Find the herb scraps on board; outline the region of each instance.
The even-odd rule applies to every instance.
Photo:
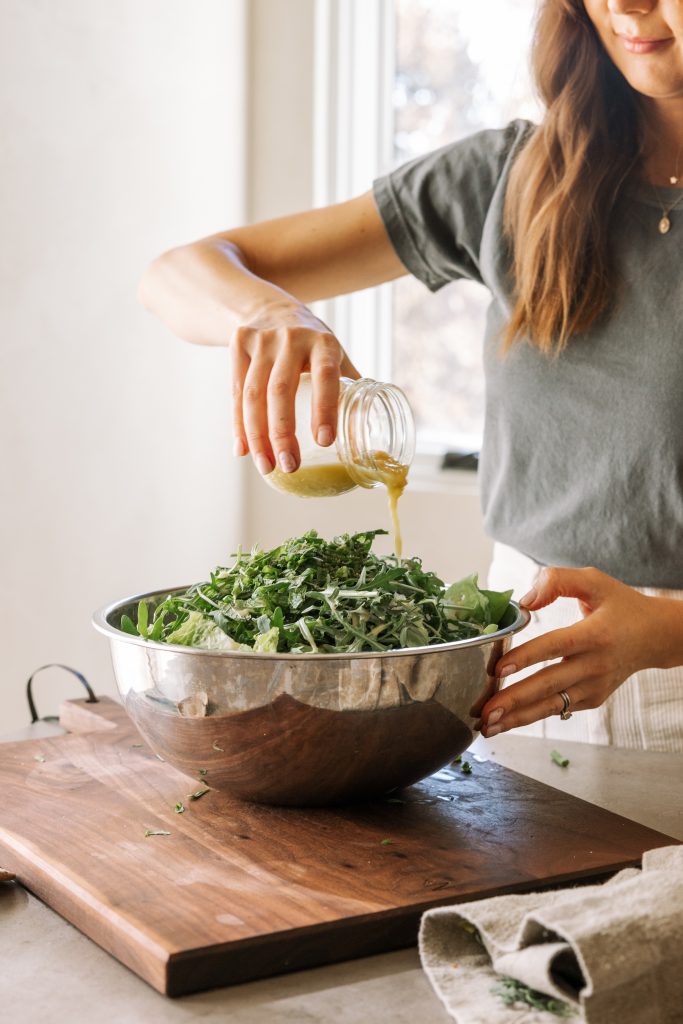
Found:
[[[509,604],[512,591],[498,592],[479,589],[476,573],[447,587],[437,575],[424,569],[419,558],[399,560],[394,556],[379,556],[370,550],[376,536],[387,533],[384,529],[341,535],[328,542],[312,530],[270,550],[238,551],[232,566],[215,568],[208,581],[195,584],[182,593],[169,595],[155,606],[140,600],[135,624],[128,615],[122,615],[120,627],[124,632],[152,641],[211,650],[291,653],[341,653],[376,652],[446,643],[496,632]]]
[[[385,838],[381,840],[381,845],[385,846],[392,845],[394,841],[390,838]]]
[[[468,775],[472,774],[472,769],[471,765],[468,761],[464,761],[461,766],[461,773]]]
[[[194,801],[199,799],[211,791],[209,788],[202,788],[192,793],[189,798]]]
[[[179,814],[184,813],[186,808],[185,807],[183,803],[179,801],[175,805],[175,813]]]
[[[144,833],[145,837],[158,836],[167,836],[171,835],[171,832],[166,830],[146,829]]]
[[[569,759],[556,750],[552,750],[550,754],[551,760],[556,764],[561,767],[567,767],[570,763]]]

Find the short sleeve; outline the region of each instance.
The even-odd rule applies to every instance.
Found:
[[[494,237],[502,232],[502,211],[505,186],[512,161],[533,128],[530,122],[517,120],[503,129],[482,131],[417,159],[376,180],[372,188],[376,204],[396,253],[408,271],[434,292],[451,281],[464,277],[482,282],[482,242],[485,226],[493,207],[500,223]]]

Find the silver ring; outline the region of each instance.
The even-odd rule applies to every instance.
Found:
[[[567,692],[563,690],[559,694],[563,702],[563,707],[559,715],[562,721],[566,721],[572,717],[572,713],[569,709],[571,704],[571,700]]]

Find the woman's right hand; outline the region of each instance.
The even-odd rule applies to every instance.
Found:
[[[294,301],[268,304],[252,320],[237,327],[230,343],[232,385],[234,448],[235,455],[242,456],[250,452],[260,473],[266,476],[276,465],[285,473],[294,472],[300,465],[300,453],[295,431],[295,398],[301,373],[310,371],[313,392],[311,430],[318,444],[324,447],[331,445],[336,435],[339,380],[342,375],[357,379],[360,375],[329,328],[304,305]]]
[[[370,191],[352,200],[230,230],[168,251],[153,261],[140,282],[139,297],[144,306],[159,316],[176,335],[196,344],[231,346],[235,453],[243,456],[250,451],[260,472],[267,475],[276,465],[288,473],[299,467],[299,448],[295,434],[295,396],[301,372],[311,371],[313,391],[312,434],[323,447],[332,444],[336,434],[339,376],[360,377],[331,330],[304,304],[393,281],[407,272],[394,250]]]

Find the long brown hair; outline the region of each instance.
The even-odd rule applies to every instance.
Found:
[[[542,0],[532,50],[532,65],[536,86],[547,110],[541,123],[533,132],[512,167],[506,199],[505,228],[512,247],[515,303],[502,343],[506,351],[518,338],[526,338],[544,352],[561,351],[571,336],[583,332],[609,308],[614,286],[609,249],[609,225],[618,191],[640,155],[640,141],[636,94],[606,54],[581,0]]]

